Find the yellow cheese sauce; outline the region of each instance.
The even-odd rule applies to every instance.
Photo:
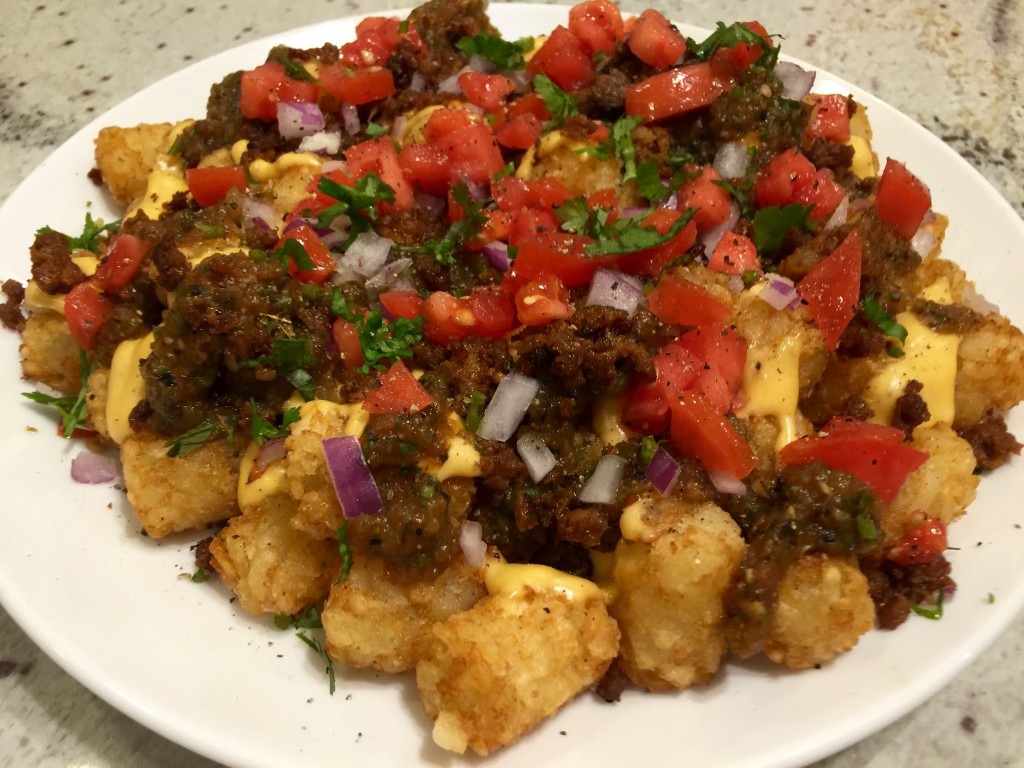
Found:
[[[746,403],[737,413],[740,417],[759,416],[772,416],[776,421],[779,431],[776,441],[776,450],[780,450],[798,437],[796,416],[799,396],[799,366],[802,343],[799,338],[789,337],[774,345],[761,344],[751,338],[746,360],[742,386],[740,392]]]
[[[547,566],[532,564],[510,564],[500,559],[490,558],[484,564],[484,581],[489,594],[494,595],[499,594],[514,598],[520,595],[527,589],[537,592],[555,592],[570,600],[595,598],[605,600],[605,596],[601,589],[592,581],[571,575]]]
[[[439,464],[435,461],[421,460],[420,465],[422,469],[435,477],[439,482],[456,477],[474,478],[481,475],[480,454],[473,443],[473,439],[466,429],[460,417],[451,412],[448,416],[448,434],[444,436],[448,447],[446,460]]]
[[[106,419],[108,432],[114,443],[121,444],[133,433],[129,423],[130,413],[145,396],[145,386],[139,363],[149,356],[155,336],[151,333],[142,338],[121,342],[115,350],[112,360],[108,382],[106,406]]]

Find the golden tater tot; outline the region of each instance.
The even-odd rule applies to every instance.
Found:
[[[132,127],[107,127],[102,129],[95,141],[95,159],[103,181],[119,205],[126,208],[141,197],[145,193],[149,176],[161,154],[169,149],[176,126],[170,123],[142,124]]]
[[[70,335],[64,316],[53,311],[37,311],[28,316],[22,332],[22,343],[21,348],[23,377],[29,380],[38,381],[63,393],[76,393],[80,387],[81,372],[80,351]]]
[[[992,314],[985,317],[979,325],[965,335],[959,347],[958,356],[959,360],[955,389],[955,427],[967,427],[977,424],[988,409],[1007,410],[1024,399],[1024,334],[1003,316]]]

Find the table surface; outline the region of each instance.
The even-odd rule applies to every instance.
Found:
[[[784,35],[783,50],[856,83],[907,114],[947,142],[982,173],[1021,214],[1024,208],[1024,115],[1024,3],[1014,0],[968,3],[927,0],[778,0],[762,3],[739,0],[656,2],[651,4],[672,18],[709,28],[722,20],[758,18],[770,31]],[[400,2],[309,0],[293,4],[226,0],[192,5],[152,0],[37,0],[34,4],[0,0],[0,200],[4,199],[31,170],[80,127],[145,86],[197,60],[246,41],[326,19],[400,6]],[[49,659],[0,608],[0,766],[81,767],[214,768],[215,764],[147,730],[94,696]],[[1024,619],[1018,618],[995,644],[930,701],[881,732],[818,764],[817,768],[929,766],[1024,766]],[[637,12],[646,6],[624,1],[623,10]]]

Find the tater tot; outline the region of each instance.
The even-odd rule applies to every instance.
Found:
[[[95,141],[95,159],[103,181],[119,205],[126,208],[141,197],[146,191],[148,178],[158,159],[170,146],[175,125],[170,123],[142,124],[131,127],[106,127],[101,130]]]

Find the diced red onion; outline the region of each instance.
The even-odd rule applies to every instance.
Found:
[[[730,231],[734,228],[740,217],[740,211],[736,201],[730,202],[730,213],[728,218],[721,224],[707,231],[700,237],[705,251],[705,255],[710,258],[725,232]]]
[[[466,103],[468,104],[464,104],[462,108],[466,111],[470,112],[479,116],[483,116],[484,112],[483,108],[471,103]]]
[[[511,79],[515,86],[515,91],[517,94],[522,93],[531,85],[532,78],[528,71],[523,68],[518,70],[509,70],[504,73]]]
[[[437,89],[438,92],[447,94],[460,95],[463,93],[461,87],[458,83],[458,76],[462,73],[461,69],[460,71],[450,76],[445,78],[438,84]]]
[[[525,464],[532,479],[535,483],[539,483],[555,467],[557,460],[551,451],[539,436],[531,435],[520,436],[516,444],[518,454]]]
[[[740,142],[729,142],[720,146],[715,155],[713,166],[723,179],[731,179],[740,178],[745,175],[749,162],[750,156],[745,145]]]
[[[622,218],[635,218],[644,214],[647,210],[647,208],[633,206],[635,207],[627,207],[622,209],[621,214]]]
[[[910,241],[910,246],[923,259],[927,258],[934,248],[936,243],[936,238],[932,231],[925,226],[921,226]]]
[[[270,465],[276,461],[284,458],[286,454],[285,447],[286,438],[282,437],[277,437],[266,441],[260,448],[250,470],[247,482],[253,482],[261,477]]]
[[[348,135],[354,135],[360,132],[361,126],[357,108],[355,105],[342,101],[340,108],[340,113],[343,127]]]
[[[966,306],[982,315],[986,315],[994,313],[999,313],[999,307],[986,299],[969,283],[965,283],[962,293],[961,300]]]
[[[485,410],[477,432],[477,437],[504,442],[508,440],[515,432],[540,388],[539,381],[513,371],[504,376]]]
[[[298,147],[299,151],[333,155],[339,153],[341,142],[341,136],[339,131],[321,131],[320,132],[304,137],[301,141]]]
[[[845,224],[849,216],[850,204],[849,196],[845,196],[824,226],[824,230],[831,230],[836,228]]]
[[[351,270],[365,279],[383,269],[394,242],[390,239],[379,235],[372,231],[368,230],[357,235],[344,254],[338,261],[339,266]]]
[[[487,546],[482,535],[482,524],[476,521],[464,520],[460,526],[459,539],[460,547],[468,565],[475,568],[483,565],[486,556]]]
[[[724,494],[741,496],[746,494],[747,488],[741,480],[725,472],[715,471],[709,471],[709,476],[713,485],[718,492]]]
[[[467,177],[460,175],[458,181],[465,184],[469,198],[474,202],[478,202],[485,199],[488,195],[488,190],[483,184],[473,181]]]
[[[352,518],[365,514],[375,514],[381,510],[383,505],[379,490],[363,454],[357,438],[353,436],[341,436],[322,439],[322,448],[334,490],[346,518]]]
[[[410,81],[409,90],[414,93],[422,93],[426,91],[428,81],[425,75],[419,72],[414,72]]]
[[[117,461],[111,456],[84,449],[72,459],[70,472],[73,480],[79,483],[88,484],[99,484],[114,481],[118,476]]]
[[[925,214],[922,220],[922,224],[929,224],[933,223],[938,219],[933,209],[929,209]]]
[[[775,73],[781,82],[783,87],[782,94],[784,98],[795,100],[801,100],[809,93],[816,77],[816,73],[805,69],[791,62],[779,61],[775,68]]]
[[[408,118],[404,115],[400,115],[393,121],[390,136],[397,141],[401,139],[408,123]]]
[[[279,218],[271,204],[261,199],[245,197],[242,204],[243,226],[251,223],[264,228],[277,230],[279,226]]]
[[[631,318],[643,299],[642,285],[637,278],[618,271],[604,268],[599,268],[594,271],[586,302],[590,306],[607,306],[625,311]]]
[[[336,170],[340,170],[348,174],[348,165],[344,160],[336,159],[332,160],[328,160],[323,163],[321,167],[321,173],[325,174]]]
[[[745,287],[743,279],[740,275],[730,275],[728,279],[728,286],[731,292],[735,294],[741,293]]]
[[[300,217],[296,217],[288,222],[285,227],[282,234],[287,234],[304,225],[306,226],[315,227],[316,223],[315,219],[311,219]]]
[[[661,208],[674,210],[678,209],[678,192],[673,192],[657,204],[657,208]],[[668,180],[663,180],[663,183],[669,184]]]
[[[645,471],[645,478],[663,495],[668,494],[674,487],[678,480],[680,472],[680,464],[660,445],[658,449],[653,455]]]
[[[369,294],[374,295],[378,294],[392,287],[401,274],[412,265],[412,260],[406,257],[402,257],[386,265],[380,270],[366,280],[365,286]]]
[[[325,119],[318,105],[314,103],[298,102],[277,102],[277,108],[278,130],[283,138],[298,138],[311,135],[323,130],[325,126]]]
[[[442,197],[428,194],[418,190],[414,192],[414,198],[417,204],[435,216],[440,216],[444,210],[447,204],[446,200]]]
[[[593,473],[581,489],[577,497],[580,502],[588,504],[608,504],[614,502],[624,473],[627,459],[616,455],[603,455],[599,461]]]
[[[758,293],[758,297],[777,310],[782,310],[794,306],[799,302],[800,298],[792,281],[780,275],[771,273],[766,276],[767,283],[764,288]]]
[[[483,56],[478,54],[475,54],[470,57],[468,65],[470,71],[479,72],[490,74],[496,71],[496,67],[492,61]]]
[[[510,260],[508,254],[508,248],[507,244],[497,241],[492,241],[482,248],[483,252],[494,268],[501,272],[507,271],[510,266]]]

